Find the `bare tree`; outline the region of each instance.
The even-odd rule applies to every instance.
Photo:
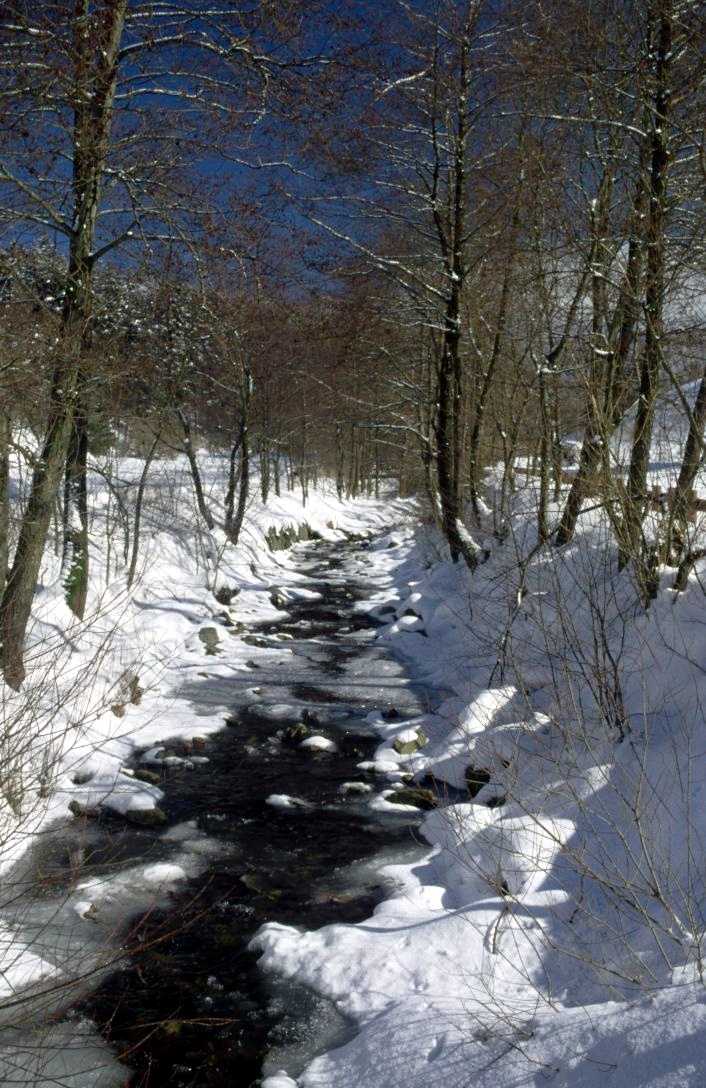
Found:
[[[585,430],[579,464],[557,532],[557,544],[571,540],[585,498],[598,493],[607,508],[624,563],[633,562],[647,600],[654,589],[655,549],[644,540],[642,526],[650,501],[647,480],[655,407],[665,368],[665,305],[677,262],[685,260],[674,226],[687,203],[693,208],[693,187],[684,181],[692,167],[688,164],[688,117],[703,86],[703,64],[692,44],[698,39],[699,15],[691,4],[641,2],[629,5],[607,3],[591,15],[583,14],[583,51],[578,49],[564,86],[571,92],[573,109],[555,105],[553,122],[583,134],[599,172],[594,192],[586,187],[587,169],[579,164],[578,182],[589,198],[589,250],[584,264],[591,325],[585,392]],[[629,473],[625,486],[612,460],[611,443],[617,428],[634,406]],[[676,170],[681,179],[670,198],[667,177]],[[621,59],[619,80],[614,79],[611,55]],[[585,46],[592,39],[597,47],[586,57]]]
[[[315,208],[312,218],[393,280],[405,302],[404,321],[426,330],[434,351],[433,409],[428,415],[433,431],[433,449],[423,450],[435,477],[433,489],[443,528],[454,561],[462,556],[471,568],[477,564],[477,548],[462,523],[468,475],[467,447],[470,346],[466,303],[473,275],[479,271],[480,251],[471,256],[470,242],[480,234],[482,199],[471,195],[487,137],[484,127],[492,94],[488,75],[491,32],[481,21],[489,16],[481,0],[446,0],[437,6],[397,4],[394,21],[395,51],[372,70],[364,124],[373,183],[364,198],[358,194],[339,200],[325,220]],[[357,209],[359,226],[351,226],[350,203]]]
[[[239,158],[238,140],[264,116],[271,78],[288,67],[284,48],[274,59],[256,44],[263,27],[272,49],[283,20],[270,21],[268,4],[258,4],[249,12],[187,0],[167,8],[153,3],[132,8],[125,0],[79,0],[71,10],[60,4],[37,6],[18,0],[4,7],[0,29],[2,94],[8,116],[0,151],[0,215],[12,236],[20,222],[62,240],[66,266],[60,330],[52,361],[53,375],[44,443],[36,462],[32,486],[0,612],[5,680],[15,688],[22,682],[24,634],[56,492],[66,463],[66,539],[64,577],[69,602],[79,616],[84,611],[88,582],[88,560],[85,491],[86,425],[84,360],[92,337],[93,275],[97,260],[121,246],[130,252],[192,242],[214,222],[215,182],[209,164],[218,152]],[[201,163],[210,179],[194,199],[193,162]]]

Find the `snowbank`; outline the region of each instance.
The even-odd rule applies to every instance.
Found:
[[[304,1088],[363,1083],[368,1088],[519,1088],[543,1082],[595,1088],[608,1082],[631,1088],[701,1085],[706,1075],[706,1000],[701,971],[706,905],[706,777],[703,570],[697,569],[685,594],[674,595],[665,576],[663,591],[646,614],[640,610],[630,574],[619,570],[607,530],[597,514],[584,516],[577,539],[561,552],[537,545],[531,498],[524,495],[506,542],[483,542],[491,556],[474,574],[446,562],[428,530],[396,532],[371,551],[375,580],[382,585],[373,613],[384,623],[379,638],[440,692],[435,711],[411,722],[369,716],[382,739],[371,765],[391,784],[405,776],[434,789],[439,805],[427,815],[421,832],[432,848],[424,861],[387,871],[400,888],[364,923],[303,932],[281,925],[264,926],[253,941],[265,969],[287,973],[330,997],[359,1024],[359,1034],[344,1047],[316,1059],[296,1082]]]
[[[372,532],[411,510],[410,503],[339,502],[333,488],[311,489],[305,506],[299,495],[286,491],[264,503],[252,497],[237,548],[218,530],[205,530],[193,509],[192,485],[185,467],[178,461],[155,461],[151,467],[142,523],[138,575],[130,592],[124,588],[129,549],[114,498],[119,493],[126,524],[131,524],[141,463],[124,458],[91,473],[91,585],[85,620],[78,622],[64,604],[57,556],[47,549],[28,635],[27,677],[19,692],[3,691],[0,745],[0,869],[4,875],[0,906],[0,1075],[14,1063],[13,1080],[31,1085],[107,1088],[124,1083],[124,1075],[99,1037],[80,1024],[50,1032],[43,1026],[120,955],[118,936],[126,917],[150,909],[188,878],[196,877],[220,844],[185,824],[164,833],[164,861],[85,877],[78,848],[74,883],[67,869],[64,889],[47,901],[28,902],[35,873],[26,859],[29,848],[63,821],[91,821],[101,810],[138,827],[162,825],[160,774],[175,763],[186,770],[207,759],[199,755],[200,742],[210,732],[224,728],[229,713],[228,690],[236,675],[241,683],[259,658],[289,653],[284,642],[273,648],[252,635],[251,625],[285,616],[288,600],[316,595],[299,581],[290,552],[269,547],[300,536],[336,537],[347,531]],[[217,522],[221,521],[226,460],[213,456],[202,460],[204,487]],[[204,678],[210,679],[208,700],[195,701],[192,690]],[[165,744],[181,738],[185,754],[176,754]],[[282,796],[270,799],[274,805],[298,803]]]

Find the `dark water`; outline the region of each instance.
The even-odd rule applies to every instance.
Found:
[[[367,917],[384,893],[377,878],[369,873],[352,877],[348,868],[387,849],[414,847],[415,819],[372,815],[365,795],[340,791],[343,782],[374,781],[356,766],[376,747],[364,719],[372,709],[403,718],[421,711],[419,698],[398,667],[373,645],[373,622],[353,609],[354,600],[366,597],[366,580],[351,556],[351,545],[316,544],[300,549],[301,567],[311,578],[306,587],[321,592],[321,600],[286,602],[287,620],[253,630],[282,652],[229,682],[230,725],[198,749],[210,763],[165,771],[163,807],[172,826],[189,821],[225,847],[201,876],[180,889],[167,906],[132,925],[124,941],[131,954],[128,967],[110,976],[82,1007],[132,1070],[129,1084],[152,1088],[246,1088],[259,1083],[264,1055],[275,1048],[313,1039],[326,1049],[350,1036],[350,1029],[325,1002],[299,987],[263,976],[246,943],[264,921],[275,921],[312,928],[331,922],[354,922]],[[162,833],[115,827],[96,832],[90,862],[101,869],[141,859],[163,859]],[[224,680],[201,678],[183,690],[205,716],[224,701]],[[299,723],[336,741],[336,753],[311,754],[286,739],[287,729]],[[271,794],[295,795],[309,807],[281,810],[265,802]],[[175,754],[188,754],[177,742],[164,746]]]

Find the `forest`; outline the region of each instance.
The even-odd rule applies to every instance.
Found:
[[[561,567],[575,552],[582,527],[598,517],[612,584],[631,586],[630,621],[648,624],[663,591],[687,594],[706,554],[700,518],[706,399],[706,10],[698,0],[42,0],[9,0],[0,6],[0,656],[4,684],[3,803],[17,813],[14,766],[26,751],[27,721],[38,705],[27,681],[43,651],[32,617],[54,579],[74,623],[90,620],[96,577],[128,594],[139,586],[164,496],[155,482],[166,464],[185,464],[191,501],[184,530],[218,534],[224,549],[239,546],[252,505],[297,492],[304,507],[327,485],[339,502],[409,500],[438,535],[440,555],[472,585],[507,540],[516,545],[506,625],[497,636],[501,661],[538,560]],[[629,735],[631,717],[605,612],[594,613],[592,675],[602,723],[614,743]],[[52,703],[45,675],[38,701]]]
[[[541,481],[540,536],[550,537],[546,506],[563,481],[562,438],[582,435],[577,468],[554,542],[570,541],[582,503],[593,496],[608,513],[625,562],[634,564],[648,600],[660,555],[679,567],[691,560],[684,527],[701,451],[706,389],[686,411],[691,437],[661,540],[645,541],[648,454],[659,390],[702,377],[704,185],[703,12],[696,3],[503,4],[465,3],[204,5],[188,4],[5,4],[3,22],[1,191],[3,344],[0,509],[1,569],[9,573],[0,612],[5,683],[21,684],[24,634],[43,550],[57,514],[67,596],[79,617],[84,609],[89,560],[85,476],[89,452],[110,446],[149,459],[158,448],[187,451],[198,494],[198,449],[216,446],[230,451],[226,529],[236,540],[250,457],[258,457],[263,492],[295,470],[302,486],[325,472],[350,496],[395,476],[404,492],[425,492],[454,557],[478,562],[472,531],[484,508],[484,470],[501,462],[504,471],[492,518],[501,533],[519,457]],[[610,439],[625,425],[632,429],[627,472],[614,472]],[[21,501],[8,490],[8,463],[15,449],[31,482]]]

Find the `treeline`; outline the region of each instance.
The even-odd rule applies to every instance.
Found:
[[[690,494],[703,459],[706,383],[692,400],[680,393],[686,379],[703,379],[704,191],[704,10],[692,0],[603,0],[596,4],[422,0],[340,4],[258,0],[243,7],[186,0],[167,5],[111,0],[37,4],[11,0],[0,17],[0,193],[3,410],[0,431],[0,632],[6,683],[22,683],[24,637],[41,558],[58,502],[63,526],[63,579],[70,605],[79,616],[85,607],[89,558],[86,475],[89,453],[107,443],[150,459],[160,447],[187,455],[204,523],[214,520],[199,482],[198,450],[203,443],[230,452],[224,530],[236,541],[255,455],[264,494],[294,474],[304,490],[320,472],[334,477],[341,495],[378,489],[393,476],[406,491],[425,491],[454,556],[474,567],[481,554],[473,535],[485,516],[485,471],[501,464],[492,525],[501,532],[515,484],[517,458],[537,482],[539,541],[567,544],[588,499],[606,511],[624,565],[632,563],[646,601],[663,560],[686,570],[694,555],[688,528]],[[659,539],[645,525],[652,501],[648,466],[657,406],[667,386],[682,407],[686,455]],[[19,450],[32,474],[21,504],[9,497],[8,454],[22,425],[42,444]],[[563,440],[569,431],[583,435],[573,480],[565,481]],[[616,464],[616,439],[628,423],[625,465]]]
[[[285,481],[306,488],[323,476],[335,479],[342,497],[375,489],[375,482],[403,477],[413,466],[405,464],[405,438],[386,438],[388,430],[404,430],[402,410],[395,423],[395,406],[389,402],[389,382],[378,364],[387,332],[365,302],[344,292],[259,299],[233,288],[216,290],[173,276],[140,275],[113,266],[96,271],[92,284],[91,342],[84,352],[86,371],[83,389],[90,448],[97,453],[110,447],[125,455],[142,455],[157,438],[163,453],[183,453],[190,441],[211,450],[239,449],[244,427],[248,436],[248,452],[258,460],[258,481],[264,500]],[[39,433],[52,399],[50,352],[60,330],[64,286],[62,263],[53,250],[14,248],[0,258],[0,309],[4,314],[2,400],[14,428]]]

